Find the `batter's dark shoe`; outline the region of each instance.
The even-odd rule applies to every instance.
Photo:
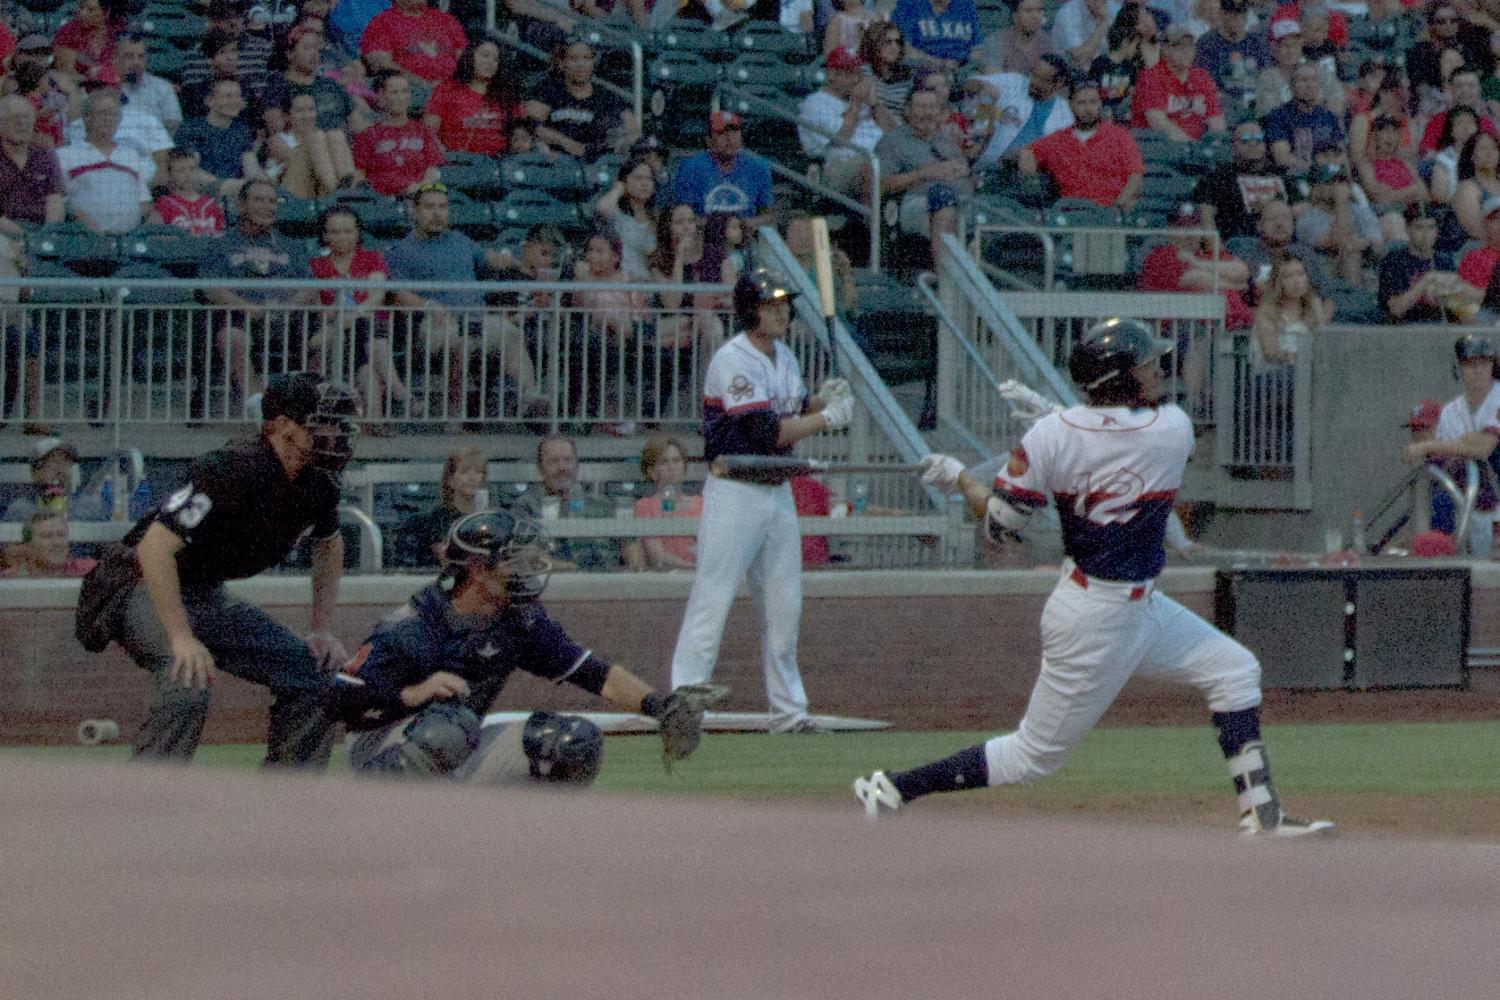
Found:
[[[902,796],[883,771],[877,770],[868,777],[857,778],[853,784],[853,791],[857,799],[864,807],[866,818],[872,821],[877,820],[882,805],[892,811],[898,810],[903,804]]]
[[[808,734],[829,732],[826,728],[811,717],[803,716],[785,727],[769,730],[773,734]]]

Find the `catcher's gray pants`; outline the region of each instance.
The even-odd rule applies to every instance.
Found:
[[[265,766],[325,767],[331,746],[332,728],[319,707],[327,680],[303,642],[259,608],[229,597],[221,586],[202,590],[183,590],[182,598],[192,632],[213,656],[218,669],[270,689],[275,699],[269,713]],[[133,742],[136,758],[188,762],[200,741],[212,689],[185,688],[170,680],[171,647],[143,581],[137,585],[127,602],[120,644],[138,665],[153,673],[147,717]]]
[[[523,748],[522,739],[525,728],[524,722],[498,723],[480,726],[477,742],[466,758],[451,773],[451,780],[486,786],[532,785],[531,762]],[[409,716],[382,728],[359,734],[350,750],[350,765],[356,773],[394,775],[406,774],[402,764],[401,749],[415,716]]]

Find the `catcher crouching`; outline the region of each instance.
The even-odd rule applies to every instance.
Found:
[[[587,784],[600,772],[604,742],[597,726],[581,717],[537,711],[521,723],[484,725],[481,720],[515,669],[583,688],[621,710],[640,713],[659,721],[666,767],[690,755],[699,745],[703,713],[729,693],[723,685],[692,685],[663,696],[627,669],[609,664],[578,644],[548,616],[538,599],[551,576],[546,540],[536,522],[510,511],[483,511],[460,519],[450,529],[442,575],[378,624],[373,633],[328,685],[327,712],[357,734],[349,757],[355,772],[412,777],[441,776],[472,784],[504,785],[552,782]]]

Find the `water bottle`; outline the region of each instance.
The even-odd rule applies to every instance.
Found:
[[[1367,544],[1365,519],[1361,511],[1355,510],[1351,521],[1350,546],[1352,550],[1361,555],[1368,554],[1369,550]]]
[[[152,506],[152,498],[148,484],[142,479],[137,485],[131,496],[129,506],[129,519],[138,520],[149,512]]]
[[[105,516],[113,518],[115,490],[115,476],[111,475],[105,479],[101,489],[101,505]]]
[[[856,515],[863,514],[867,511],[869,504],[869,494],[867,482],[857,479],[852,486],[851,513]]]
[[[677,486],[668,484],[661,489],[661,510],[663,514],[670,514],[674,513],[676,509],[677,493]]]

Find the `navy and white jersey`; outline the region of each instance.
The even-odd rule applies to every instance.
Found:
[[[994,483],[995,490],[1016,507],[1042,507],[1050,495],[1058,509],[1065,552],[1086,575],[1114,581],[1147,581],[1159,575],[1165,560],[1164,541],[1166,526],[1194,441],[1191,419],[1175,404],[1149,408],[1077,406],[1042,418],[1027,432]]]
[[[472,690],[464,704],[482,717],[516,668],[559,683],[567,679],[597,695],[609,666],[573,641],[537,602],[509,606],[497,617],[480,619],[456,614],[447,592],[433,583],[386,617],[330,683],[329,709],[352,730],[379,728],[416,711],[401,701],[401,691],[442,670],[463,677]]]
[[[711,360],[705,376],[704,399],[704,423],[705,457],[711,461],[721,455],[744,454],[789,455],[791,447],[777,448],[780,419],[804,413],[808,395],[796,356],[781,340],[774,341],[774,359],[754,346],[746,334],[739,334],[718,349]]]

